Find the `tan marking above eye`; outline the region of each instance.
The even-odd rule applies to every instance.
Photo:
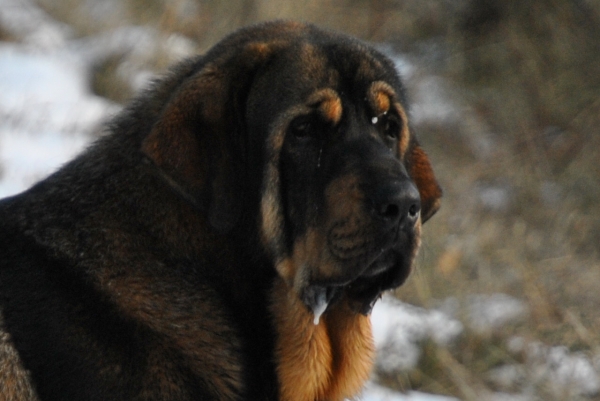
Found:
[[[396,98],[396,94],[393,88],[385,82],[381,81],[376,81],[372,83],[367,92],[367,100],[371,108],[374,115],[371,121],[376,123],[379,116],[386,114],[392,109],[396,112],[400,120],[400,126],[398,150],[402,160],[408,148],[410,133],[408,123],[408,119],[405,110]]]
[[[316,107],[320,115],[326,120],[330,122],[334,125],[337,125],[340,121],[342,116],[343,108],[341,100],[336,91],[330,88],[322,89],[316,92],[309,97],[308,102],[309,106]]]
[[[382,81],[373,82],[367,92],[367,100],[373,112],[374,116],[378,116],[388,112],[389,111],[395,97],[395,92],[392,87],[388,84]]]
[[[375,99],[375,103],[377,106],[379,113],[380,114],[384,114],[388,112],[389,111],[390,103],[390,99],[388,95],[382,92],[378,92],[376,95]]]

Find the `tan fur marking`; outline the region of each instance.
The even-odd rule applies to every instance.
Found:
[[[372,369],[375,352],[372,334],[370,317],[352,312],[346,299],[332,306],[331,310],[325,316],[325,322],[329,331],[330,341],[334,349],[334,377],[325,399],[330,400],[339,400],[349,398],[357,394],[361,389],[368,378]]]
[[[390,85],[382,81],[377,81],[372,83],[368,91],[368,98],[369,104],[375,116],[387,113],[393,107],[398,114],[401,120],[401,128],[399,144],[399,155],[403,161],[410,141],[410,134],[407,114],[401,104],[397,101],[395,92]]]
[[[393,107],[398,114],[401,120],[401,128],[399,144],[399,154],[402,160],[408,147],[410,134],[408,126],[408,118],[404,109],[400,103],[395,98],[395,92],[389,84],[381,81],[377,81],[372,84],[368,92],[368,100],[375,116],[378,116],[387,113]]]
[[[290,262],[281,265],[278,269],[279,273],[297,292],[304,288],[307,279],[326,279],[338,276],[342,274],[341,268],[337,258],[347,256],[342,254],[333,256],[329,248],[327,235],[322,231],[310,226],[302,237],[297,238],[294,244]],[[336,242],[339,247],[351,249],[362,241],[363,237],[361,233],[365,222],[361,205],[363,201],[364,195],[358,186],[359,178],[353,175],[347,175],[333,181],[326,190],[327,208],[327,214],[330,222],[339,223],[335,230],[343,237]],[[288,274],[293,274],[293,281],[288,275],[284,275],[283,269]],[[362,251],[362,248],[358,249],[355,251]]]
[[[405,156],[407,151],[411,133],[410,132],[408,122],[408,118],[404,109],[398,102],[395,102],[394,105],[399,115],[402,120],[402,124],[399,143],[398,142],[399,150],[399,154],[402,161],[404,161]]]
[[[353,175],[347,175],[336,179],[328,186],[325,193],[327,202],[327,212],[331,220],[337,221],[351,218],[353,216],[358,217],[363,214],[362,207],[362,203],[364,200],[364,195],[359,186],[360,177]]]
[[[262,241],[267,248],[273,247],[281,235],[281,219],[279,204],[279,200],[277,194],[277,189],[279,182],[275,167],[269,166],[267,174],[269,177],[266,187],[265,194],[261,201]]]
[[[341,119],[342,113],[342,105],[340,100],[338,98],[334,99],[331,99],[323,102],[319,108],[324,117],[330,121],[335,125],[337,125]]]
[[[374,351],[369,318],[352,312],[344,299],[326,312],[325,317],[318,325],[314,325],[313,316],[302,303],[298,297],[283,281],[279,280],[273,289],[271,307],[278,334],[276,348],[277,371],[280,384],[280,400],[285,401],[314,401],[318,400],[341,401],[356,394],[361,389],[371,370]]]
[[[292,257],[279,262],[277,269],[284,280],[278,280],[273,290],[271,306],[277,332],[276,357],[281,399],[285,401],[313,401],[317,400],[340,401],[357,394],[369,376],[373,361],[374,349],[369,318],[352,311],[346,299],[342,299],[328,310],[319,324],[314,326],[314,316],[301,301],[298,295],[309,278],[326,278],[340,273],[339,266],[330,253],[325,235],[315,228],[309,228],[306,234],[295,241]],[[328,213],[333,221],[348,221],[342,228],[351,232],[359,230],[361,209],[357,207],[364,196],[358,187],[358,176],[348,175],[334,181],[327,189]],[[290,275],[294,276],[293,285],[286,279]]]
[[[374,99],[376,114],[381,114],[386,113],[389,111],[390,105],[390,97],[385,93],[380,91],[375,94]]]
[[[441,202],[442,191],[434,175],[432,167],[426,154],[421,147],[417,143],[411,150],[408,156],[410,160],[410,169],[409,174],[417,186],[420,194],[422,208],[421,217],[422,223],[427,220],[439,209]]]
[[[295,110],[291,110],[274,123],[271,133],[267,141],[267,162],[265,168],[265,173],[263,193],[264,194],[261,200],[261,239],[266,248],[272,252],[275,260],[282,260],[286,255],[283,254],[283,235],[282,231],[283,223],[283,218],[280,205],[279,192],[280,181],[278,167],[281,148],[283,146],[284,138],[285,128],[294,115]]]
[[[291,257],[287,257],[283,259],[283,260],[276,264],[276,269],[280,276],[280,277],[284,279],[288,285],[293,286],[294,284],[294,278],[296,274],[296,265]]]
[[[265,174],[263,196],[261,202],[261,239],[263,244],[272,252],[272,256],[277,260],[276,267],[280,275],[288,284],[293,285],[300,282],[297,272],[299,266],[303,266],[306,261],[307,253],[303,251],[301,259],[297,254],[290,259],[284,244],[285,240],[282,229],[284,218],[282,214],[281,205],[279,194],[280,181],[278,168],[281,149],[285,136],[285,129],[291,120],[296,116],[309,113],[317,106],[323,114],[327,114],[333,123],[341,119],[341,102],[336,92],[331,89],[324,89],[316,92],[308,98],[307,105],[299,105],[288,110],[273,124],[270,137],[268,138],[267,159]],[[310,259],[315,260],[322,255]],[[315,250],[323,247],[316,246]],[[307,246],[302,249],[309,249]]]
[[[272,308],[278,335],[276,348],[277,372],[280,384],[280,400],[285,401],[308,401],[323,400],[327,389],[329,385],[333,360],[330,343],[325,324],[314,325],[312,313],[307,310],[298,297],[284,282],[278,280],[273,291]]]
[[[336,92],[333,89],[327,88],[318,91],[309,97],[308,102],[309,106],[317,106],[322,117],[329,121],[334,125],[337,125],[341,119],[343,110],[341,100]]]
[[[274,260],[278,261],[276,265],[279,273],[290,285],[293,280],[294,269],[290,263],[283,261],[288,258],[283,230],[284,220],[279,192],[280,188],[279,165],[280,153],[285,137],[285,130],[290,121],[298,115],[309,113],[311,108],[304,106],[296,106],[286,112],[273,124],[270,135],[267,141],[267,150],[263,194],[260,207],[261,219],[261,240],[263,244],[271,253]]]
[[[368,91],[367,95],[367,99],[372,110],[375,116],[378,116],[385,113],[389,111],[392,101],[395,97],[395,92],[392,87],[388,84],[382,81],[377,81],[372,83]]]

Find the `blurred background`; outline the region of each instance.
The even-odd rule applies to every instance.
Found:
[[[401,391],[417,390],[469,400],[600,400],[600,135],[600,0],[589,0],[261,0],[0,0],[0,194],[4,196],[20,191],[55,168],[101,132],[101,121],[118,111],[127,100],[176,61],[193,54],[204,52],[230,31],[249,24],[279,18],[308,21],[363,38],[391,56],[403,75],[412,104],[411,122],[431,160],[444,192],[441,210],[424,227],[423,244],[413,276],[394,295],[405,304],[412,305],[416,316],[443,316],[441,327],[407,329],[417,355],[406,363],[378,363],[376,379],[381,385]],[[438,334],[450,326],[454,331],[443,339]]]

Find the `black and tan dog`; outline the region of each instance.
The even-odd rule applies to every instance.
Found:
[[[228,37],[204,56],[182,63],[166,78],[136,99],[111,125],[109,134],[62,169],[24,193],[0,202],[0,400],[342,400],[359,392],[370,371],[374,353],[368,313],[382,291],[400,286],[408,275],[419,244],[421,224],[436,212],[441,194],[427,158],[409,127],[402,85],[390,60],[364,43],[308,25],[280,21],[244,29]]]

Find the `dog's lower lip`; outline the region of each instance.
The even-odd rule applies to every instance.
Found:
[[[379,274],[393,267],[395,263],[394,252],[390,249],[382,249],[380,253],[375,257],[364,271],[359,277],[371,277]]]

